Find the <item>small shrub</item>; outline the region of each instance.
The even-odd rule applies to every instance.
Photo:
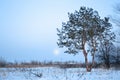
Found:
[[[7,64],[5,60],[5,58],[4,60],[1,56],[0,59],[0,67],[6,67],[6,63]]]

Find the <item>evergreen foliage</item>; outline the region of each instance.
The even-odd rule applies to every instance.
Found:
[[[112,29],[112,25],[109,22],[109,18],[105,17],[104,19],[101,19],[97,11],[93,10],[92,8],[80,7],[80,10],[78,11],[73,12],[75,13],[68,13],[69,20],[65,23],[65,22],[62,23],[62,27],[61,29],[57,29],[58,33],[57,35],[59,36],[58,43],[57,41],[58,46],[62,48],[65,47],[67,48],[65,52],[66,53],[72,54],[76,54],[80,52],[82,49],[83,53],[84,57],[85,57],[85,61],[87,70],[87,72],[89,67],[88,65],[88,61],[87,57],[88,53],[91,53],[92,57],[92,66],[94,63],[94,56],[96,52],[98,49],[100,43],[105,41],[110,40],[112,41],[115,37],[114,33],[113,33],[109,30]],[[88,49],[86,48],[89,47]]]

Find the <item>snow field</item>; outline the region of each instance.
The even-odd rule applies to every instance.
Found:
[[[86,72],[86,69],[84,68],[68,68],[64,69],[53,67],[42,67],[40,68],[29,68],[21,69],[17,68],[19,69],[9,68],[0,68],[0,80],[120,80],[120,70],[110,69],[109,70],[105,69],[94,69],[90,72]]]

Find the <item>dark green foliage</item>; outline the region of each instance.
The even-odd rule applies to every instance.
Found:
[[[91,8],[81,7],[79,11],[75,11],[74,13],[68,13],[69,21],[65,22],[67,23],[62,23],[62,29],[57,29],[59,38],[58,41],[58,46],[61,47],[65,47],[63,46],[67,47],[67,50],[64,52],[68,53],[75,54],[79,52],[79,51],[83,49],[83,43],[87,43],[91,46],[90,47],[94,45],[96,48],[98,43],[99,43],[98,40],[102,39],[104,34],[107,34],[108,32],[111,28],[111,24],[109,22],[109,18],[101,19],[100,18],[100,17],[97,11],[95,11]],[[95,42],[94,44],[91,42]],[[107,37],[105,36],[104,36],[105,38]]]
[[[61,30],[57,29],[58,31],[58,35],[60,39],[59,40],[58,45],[61,47],[66,46],[64,47],[68,47],[68,50],[64,52],[71,53],[75,54],[79,52],[79,50],[83,49],[83,45],[82,47],[83,44],[81,43],[83,39],[83,38],[87,40],[87,29],[86,27],[90,25],[89,23],[93,14],[93,9],[84,7],[81,7],[79,11],[75,11],[74,13],[68,13],[69,21],[66,22],[68,23],[62,23],[62,28]]]

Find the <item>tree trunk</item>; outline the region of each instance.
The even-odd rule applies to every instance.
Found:
[[[94,60],[94,56],[96,51],[96,39],[94,38],[92,38],[92,42],[93,52],[91,53],[92,55],[92,61],[91,68],[94,68],[95,64]]]
[[[91,70],[91,66],[89,66],[88,62],[87,53],[85,49],[83,49],[83,53],[85,58],[86,70],[88,72],[92,71]]]
[[[111,68],[110,67],[110,64],[109,55],[107,55],[105,63],[107,69]]]
[[[94,68],[95,66],[94,55],[93,53],[92,58],[92,63],[91,68]]]

